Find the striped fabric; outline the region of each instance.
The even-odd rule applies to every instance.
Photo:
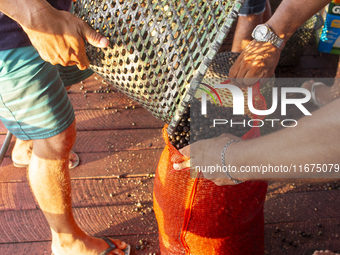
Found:
[[[66,66],[57,65],[59,74],[63,82],[65,87],[67,87],[82,81],[89,77],[94,73],[91,69],[81,70],[78,69],[77,66]]]
[[[1,120],[8,130],[18,138],[23,140],[40,139],[48,138],[56,135],[68,128],[75,118],[73,108],[70,102],[65,88],[59,74],[57,67],[43,61],[37,51],[31,46],[3,51],[0,51],[0,116]]]

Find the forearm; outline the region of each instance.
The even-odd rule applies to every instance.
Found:
[[[306,21],[331,1],[329,0],[312,0],[308,1],[302,0],[284,0],[280,5],[272,17],[268,20],[267,24],[271,27],[276,34],[286,41],[290,38],[293,33]]]
[[[35,25],[33,24],[38,21],[34,19],[36,13],[37,13],[45,9],[52,8],[50,4],[45,0],[1,0],[0,3],[0,11],[4,13],[11,18],[16,21],[20,24],[26,27],[30,28]]]
[[[298,121],[298,126],[288,128],[269,135],[251,140],[233,144],[227,152],[226,164],[235,165],[238,170],[242,166],[265,166],[270,164],[272,166],[287,166],[294,165],[298,166],[308,164],[340,164],[340,113],[338,109],[340,108],[340,98],[314,112],[312,116],[305,117]],[[239,179],[262,179],[293,178],[339,178],[340,173],[333,171],[329,173],[318,173],[315,171],[309,173],[296,171],[292,171],[289,173],[280,174],[276,173],[232,173],[232,177]]]

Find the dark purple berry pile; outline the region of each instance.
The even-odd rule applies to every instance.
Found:
[[[189,144],[190,144],[190,121],[191,123],[190,114],[190,105],[184,112],[183,116],[181,120],[177,126],[176,130],[173,135],[169,136],[169,139],[170,143],[178,149],[180,149]]]
[[[180,149],[190,144],[190,142],[195,142],[199,140],[217,137],[224,133],[229,133],[238,137],[241,137],[251,129],[247,124],[250,119],[248,115],[240,116],[232,116],[232,107],[227,107],[217,106],[210,103],[210,101],[207,102],[207,114],[202,116],[201,111],[201,102],[196,99],[192,99],[191,103],[184,113],[182,118],[177,127],[173,135],[169,136],[170,143],[178,149]],[[213,127],[213,119],[225,119],[230,121],[232,118],[233,122],[241,122],[245,121],[246,125],[245,126],[238,124],[232,126],[228,123],[223,125],[216,125]]]

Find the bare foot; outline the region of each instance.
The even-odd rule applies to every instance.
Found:
[[[315,87],[315,98],[318,103],[323,106],[329,103],[335,99],[334,93],[333,92],[332,87],[331,87],[324,85],[320,85]],[[311,81],[307,81],[300,87],[307,89],[311,92],[312,86],[315,82],[314,80],[309,80]]]
[[[320,250],[322,251],[316,251],[312,254],[315,255],[340,255],[339,253],[335,253],[328,250],[324,251]]]
[[[33,141],[31,140],[24,140],[16,139],[16,140],[12,153],[12,160],[16,166],[21,167],[27,167],[29,164],[31,159],[33,147]],[[79,162],[79,157],[75,153],[71,151],[69,155],[69,167],[70,169],[75,167],[78,166]]]
[[[101,253],[110,247],[107,242],[100,238],[97,238],[86,235],[81,238],[77,239],[73,239],[69,234],[66,243],[64,240],[63,244],[60,244],[60,239],[55,238],[52,243],[52,251],[54,255],[80,255],[78,254],[87,255],[97,255]],[[117,248],[107,253],[109,255],[124,255],[123,249],[125,249],[127,245],[123,242],[117,239],[110,239]],[[65,241],[65,236],[64,239]]]

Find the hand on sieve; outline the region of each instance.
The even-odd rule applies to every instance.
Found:
[[[241,53],[230,70],[229,76],[234,84],[250,86],[254,85],[258,81],[262,78],[270,78],[273,74],[278,63],[280,57],[281,51],[269,42],[259,42],[253,39]]]
[[[89,65],[89,61],[86,55],[84,43],[84,39],[96,47],[108,47],[109,41],[104,36],[96,32],[85,23],[84,21],[68,12],[57,10],[50,6],[45,6],[45,8],[41,9],[32,15],[28,22],[21,23],[22,27],[27,34],[32,44],[39,53],[42,59],[54,65],[59,64],[64,66],[77,65],[80,70],[86,69]]]

